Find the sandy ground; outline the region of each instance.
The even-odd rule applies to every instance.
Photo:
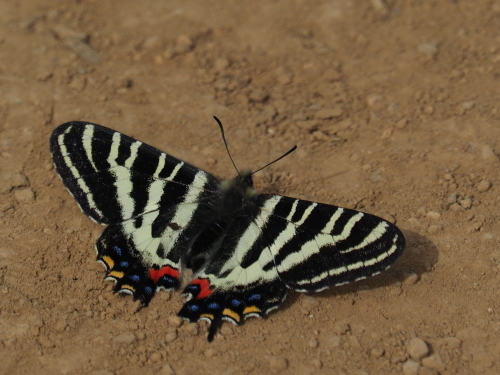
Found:
[[[211,1],[42,1],[0,1],[0,374],[268,374],[500,374],[499,212],[500,164],[500,1],[371,0]],[[111,127],[155,146],[225,179],[235,176],[212,115],[224,121],[232,154],[238,165],[258,168],[297,144],[300,150],[255,176],[257,189],[367,211],[394,221],[406,234],[407,250],[388,272],[371,279],[311,295],[292,293],[282,307],[263,320],[251,319],[239,328],[226,323],[212,344],[206,342],[207,324],[182,323],[175,317],[184,300],[178,293],[159,293],[148,308],[142,309],[128,296],[111,294],[112,283],[103,281],[104,269],[95,261],[94,244],[103,228],[84,216],[63,186],[51,164],[49,137],[54,127],[69,120],[85,120]]]

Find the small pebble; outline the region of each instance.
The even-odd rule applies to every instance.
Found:
[[[419,363],[412,360],[409,360],[405,362],[402,367],[404,375],[418,375],[421,366]]]
[[[299,121],[296,123],[299,128],[310,131],[316,128],[316,130],[319,123],[317,120],[308,120],[306,121]]]
[[[224,58],[219,58],[215,61],[214,66],[217,71],[223,71],[229,67],[229,60],[228,60]]]
[[[9,179],[10,185],[12,187],[25,187],[29,186],[29,183],[27,178],[24,174],[18,173],[11,175]]]
[[[62,332],[63,332],[68,325],[66,321],[67,320],[62,319],[58,321],[57,321],[55,325],[54,326],[55,331]]]
[[[472,202],[470,198],[467,198],[459,201],[460,206],[461,206],[465,209],[470,209],[472,206]]]
[[[384,0],[371,0],[372,7],[373,7],[375,11],[377,11],[380,15],[384,16],[389,14],[390,12],[390,10],[387,4],[386,4]]]
[[[479,192],[484,192],[488,191],[491,187],[491,183],[490,182],[486,180],[482,180],[476,187]]]
[[[167,318],[168,325],[171,327],[176,327],[174,328],[180,327],[182,323],[182,319],[177,316],[173,315],[172,315]]]
[[[468,102],[463,102],[462,105],[463,109],[468,110],[470,110],[474,108],[475,104],[475,102],[473,101],[466,101]]]
[[[162,43],[160,36],[156,35],[146,38],[142,44],[142,47],[146,49],[156,49],[161,47]]]
[[[167,363],[163,365],[160,371],[160,375],[174,375],[174,372],[170,365]]]
[[[439,375],[439,374],[436,370],[425,367],[421,367],[418,374],[421,375]]]
[[[423,357],[422,364],[423,366],[440,372],[444,370],[444,365],[440,356],[436,354],[433,354],[428,357],[424,358]]]
[[[185,332],[186,332],[194,336],[198,335],[199,329],[197,324],[191,324],[184,326],[186,327]]]
[[[266,101],[269,97],[269,95],[267,92],[260,88],[255,88],[250,92],[249,97],[250,101],[255,102],[262,102]]]
[[[426,58],[430,60],[435,59],[439,51],[438,48],[438,43],[436,42],[431,42],[429,43],[424,43],[420,44],[417,48],[418,52],[425,56]]]
[[[287,369],[288,367],[288,363],[287,359],[279,357],[274,356],[269,359],[271,369],[275,372],[281,372]]]
[[[39,338],[38,336],[38,341],[40,344],[41,345],[46,348],[50,348],[55,347],[55,346],[54,342],[47,337],[45,336],[40,336]]]
[[[150,357],[151,362],[156,363],[161,361],[161,354],[156,352],[154,353],[152,353]]]
[[[403,271],[403,275],[404,281],[402,282],[406,285],[413,285],[417,283],[419,279],[418,274],[410,270],[406,269],[404,270]]]
[[[377,359],[383,357],[384,353],[385,355],[385,350],[381,348],[373,348],[370,353],[370,356]]]
[[[313,309],[317,307],[318,307],[319,303],[318,299],[315,298],[310,296],[303,297],[301,305],[307,309]]]
[[[332,348],[336,348],[340,347],[341,341],[341,337],[336,335],[333,335],[329,337],[327,341],[328,346]]]
[[[314,349],[318,347],[319,346],[319,342],[318,339],[314,338],[310,340],[309,339],[308,345],[309,347]]]
[[[216,353],[215,349],[211,348],[210,348],[206,350],[205,349],[204,355],[205,357],[211,359],[209,358],[213,358],[216,354]]]
[[[450,210],[457,212],[459,211],[463,211],[465,209],[462,206],[457,203],[454,203],[450,205]]]
[[[175,52],[181,54],[186,53],[193,49],[194,45],[193,41],[188,36],[184,35],[181,35],[177,38],[175,48]]]
[[[335,324],[333,330],[334,333],[338,335],[344,335],[348,332],[350,331],[350,326],[348,323],[344,322],[338,322],[336,323]]]
[[[14,192],[14,196],[17,201],[21,203],[26,203],[31,202],[35,200],[35,195],[31,188],[21,188],[23,189],[15,190]]]
[[[426,343],[421,339],[417,337],[414,337],[407,341],[406,346],[407,351],[408,353],[414,360],[419,361],[429,353],[429,349]]]
[[[117,336],[112,339],[113,342],[128,344],[130,344],[136,340],[136,336],[131,332],[126,332]]]
[[[441,216],[438,212],[432,211],[428,211],[430,212],[427,212],[426,216],[430,219],[435,220],[437,220],[441,218]]]
[[[457,202],[457,194],[455,193],[451,193],[447,200],[447,202],[450,206],[451,205]]]
[[[403,129],[407,126],[408,122],[408,119],[404,118],[404,119],[398,121],[395,125],[397,129]]]
[[[383,108],[384,106],[384,97],[380,95],[374,94],[372,94],[367,97],[367,103],[370,108],[374,110],[379,110]]]
[[[341,116],[343,112],[342,108],[339,106],[332,109],[323,109],[316,112],[315,117],[316,118],[322,120],[334,118],[339,117]]]
[[[174,342],[177,338],[177,333],[175,332],[168,332],[164,337],[165,342],[168,343]]]
[[[430,225],[428,228],[428,233],[432,234],[436,234],[442,231],[442,226],[440,225]]]
[[[315,368],[320,369],[324,366],[323,365],[322,362],[318,359],[313,359],[312,362],[312,364]]]

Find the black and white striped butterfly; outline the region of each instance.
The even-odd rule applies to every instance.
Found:
[[[402,254],[405,244],[404,236],[396,226],[376,216],[348,209],[276,195],[259,194],[254,190],[251,172],[245,171],[232,180],[220,181],[212,175],[141,142],[110,129],[86,122],[68,122],[55,129],[51,138],[51,149],[53,160],[64,184],[75,198],[83,212],[98,223],[108,225],[96,244],[97,258],[106,268],[108,278],[116,282],[114,291],[130,293],[145,306],[159,289],[174,290],[180,288],[183,271],[188,268],[194,272],[183,292],[188,298],[178,315],[192,322],[207,320],[210,324],[208,340],[212,341],[223,319],[239,325],[248,317],[263,317],[283,302],[289,289],[305,292],[316,292],[332,286],[348,283],[375,275],[388,268]]]

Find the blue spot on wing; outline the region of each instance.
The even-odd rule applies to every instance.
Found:
[[[255,294],[251,295],[248,299],[248,301],[257,301],[261,299],[261,295],[259,294]]]
[[[207,307],[210,309],[215,310],[220,308],[220,305],[217,303],[214,302],[210,303]]]
[[[120,261],[120,266],[124,268],[128,268],[129,264],[130,263],[126,261],[122,261],[121,263]]]
[[[195,312],[199,310],[201,308],[197,305],[196,305],[192,304],[194,305],[189,305],[187,306],[189,311],[191,312]]]
[[[141,280],[139,279],[141,279],[139,275],[132,275],[129,277],[132,281],[137,282]]]
[[[122,251],[120,247],[116,246],[115,245],[114,249],[116,253],[120,256],[122,256]]]
[[[152,294],[153,290],[151,287],[147,286],[145,287],[145,291],[148,295]]]
[[[234,298],[231,302],[232,305],[236,307],[240,306],[243,303],[239,300],[235,299]]]

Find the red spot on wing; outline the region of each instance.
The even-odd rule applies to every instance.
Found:
[[[179,279],[179,271],[176,269],[169,266],[163,266],[162,268],[158,269],[151,269],[149,273],[149,277],[156,283],[158,282],[160,278],[166,275],[170,276],[176,279]]]
[[[196,297],[196,299],[200,299],[208,297],[213,291],[210,287],[210,282],[206,279],[196,279],[191,282],[191,284],[195,284],[199,285],[200,289],[199,293]]]

